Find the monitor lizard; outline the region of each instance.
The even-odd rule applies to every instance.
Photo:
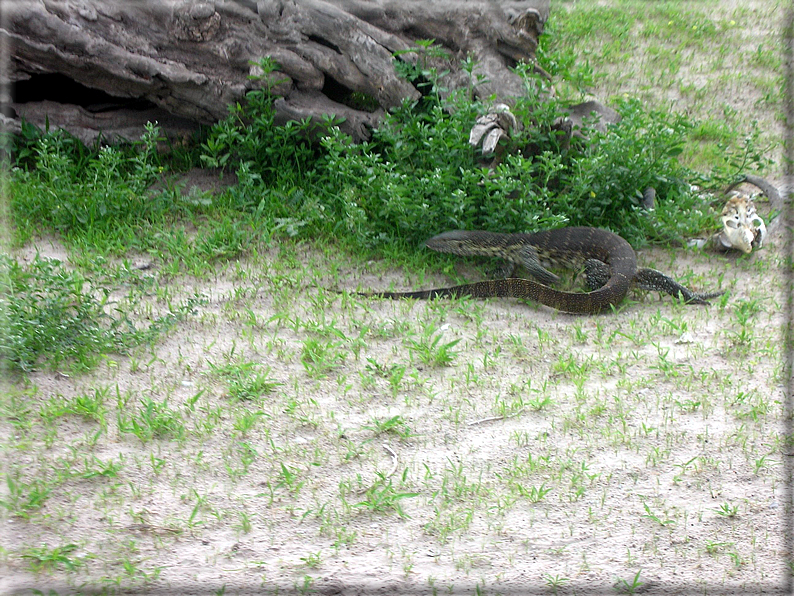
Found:
[[[663,292],[680,297],[687,303],[704,304],[724,292],[701,294],[692,291],[661,272],[647,268],[637,269],[636,255],[630,244],[620,236],[603,229],[588,227],[569,227],[528,234],[507,234],[479,231],[452,231],[438,235],[427,241],[426,246],[436,251],[465,256],[481,256],[501,258],[511,264],[513,270],[520,265],[535,279],[508,277],[443,288],[409,292],[370,292],[362,295],[395,299],[410,298],[420,299],[467,296],[478,297],[509,297],[530,299],[565,312],[583,314],[597,313],[617,306],[624,299],[630,287]],[[560,279],[544,267],[544,263],[570,268],[583,268],[591,291],[586,293],[563,292],[548,286]]]

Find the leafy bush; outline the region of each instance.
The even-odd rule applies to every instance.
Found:
[[[166,213],[176,211],[172,196],[168,191],[152,192],[149,187],[157,180],[162,168],[157,165],[156,145],[159,131],[155,125],[148,124],[139,147],[128,150],[106,145],[89,154],[78,148],[74,139],[60,131],[41,135],[36,142],[18,153],[18,165],[11,175],[12,213],[19,232],[24,235],[42,227],[53,229],[68,237],[90,234],[114,233],[125,224],[136,225],[152,221]]]
[[[270,79],[277,65],[272,59],[265,57],[258,64],[262,71],[262,75],[250,77],[260,80],[262,88],[248,92],[244,108],[240,103],[230,106],[228,117],[214,125],[210,134],[202,146],[201,160],[206,167],[224,168],[232,161],[237,168],[246,167],[268,186],[300,182],[305,174],[313,169],[317,154],[315,145],[311,140],[312,124],[308,121],[299,122],[291,121],[282,126],[276,126],[271,90],[282,81]]]
[[[704,201],[692,194],[686,181],[692,174],[676,161],[690,125],[683,116],[645,111],[636,100],[623,100],[616,106],[624,120],[603,133],[592,132],[589,142],[574,139],[569,148],[562,148],[562,134],[553,126],[563,113],[562,106],[549,98],[545,81],[521,68],[528,92],[512,109],[524,127],[512,137],[505,159],[492,171],[484,167],[477,151],[468,145],[469,130],[478,115],[487,111],[490,104],[467,100],[465,90],[444,96],[439,74],[429,68],[404,68],[408,74],[424,81],[433,75],[439,78],[423,83],[427,94],[417,102],[406,101],[388,114],[368,142],[354,144],[334,126],[316,149],[309,149],[305,135],[309,123],[276,128],[268,88],[254,92],[245,108],[236,105],[228,119],[214,127],[206,144],[205,162],[236,166],[245,192],[234,191],[234,207],[286,225],[290,234],[324,233],[373,249],[389,244],[419,245],[430,236],[449,229],[485,229],[504,232],[529,231],[566,225],[587,225],[611,228],[634,242],[678,238],[710,225]],[[655,213],[640,210],[639,200],[648,185],[656,188],[659,206]],[[701,218],[690,217],[700,207]],[[262,64],[267,73],[274,63]]]
[[[369,142],[355,144],[328,119],[324,128],[306,121],[276,126],[272,94],[274,61],[261,60],[263,88],[249,93],[245,105],[233,105],[227,118],[212,127],[202,147],[201,161],[205,166],[235,169],[239,183],[205,204],[180,200],[173,190],[150,191],[162,168],[156,153],[157,128],[150,126],[135,152],[106,147],[89,154],[76,152],[65,137],[53,133],[25,145],[17,163],[33,162],[35,168],[17,167],[12,174],[12,208],[20,231],[49,227],[71,237],[114,238],[119,253],[132,245],[164,254],[210,253],[224,259],[242,250],[256,229],[275,234],[335,237],[349,246],[380,250],[387,246],[415,248],[432,235],[454,228],[514,232],[573,225],[608,227],[638,245],[649,240],[673,241],[712,225],[707,203],[691,192],[688,181],[696,177],[677,161],[691,125],[683,116],[645,110],[638,101],[625,99],[615,105],[624,120],[602,133],[589,130],[590,140],[572,139],[569,145],[554,125],[563,113],[563,104],[548,97],[547,83],[522,66],[517,70],[525,80],[526,94],[512,107],[523,128],[513,133],[500,164],[491,171],[467,140],[474,120],[492,107],[490,103],[469,100],[468,89],[449,94],[442,86],[444,74],[427,65],[434,49],[425,42],[416,65],[398,61],[402,70],[426,93],[419,101],[406,101],[386,115]],[[140,234],[145,228],[197,212],[212,215],[234,235],[208,236],[213,246],[173,244],[180,234]],[[657,189],[657,209],[651,212],[640,209],[638,200],[649,185]],[[242,225],[230,224],[237,217]]]

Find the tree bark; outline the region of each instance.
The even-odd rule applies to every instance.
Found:
[[[210,124],[227,115],[228,105],[242,100],[246,92],[263,84],[253,63],[269,56],[280,65],[273,78],[287,80],[274,88],[278,120],[310,118],[319,122],[323,113],[344,118],[343,129],[357,140],[366,139],[384,112],[406,99],[419,98],[420,91],[396,73],[395,53],[418,48],[416,40],[433,39],[448,56],[427,58],[429,65],[450,73],[443,81],[451,88],[472,85],[476,96],[498,95],[502,100],[523,93],[521,80],[509,69],[519,61],[532,61],[549,9],[549,0],[245,0],[120,2],[116,0],[25,0],[3,3],[0,42],[8,44],[11,58],[1,75],[3,83],[16,85],[16,94],[3,111],[4,124],[17,130],[23,117],[41,126],[47,113],[51,126],[62,126],[83,140],[92,140],[102,129],[104,137],[126,136],[147,120],[158,119],[170,135],[186,135],[198,124]],[[369,99],[367,110],[347,101],[352,94]],[[476,61],[473,81],[462,66],[468,56]],[[98,90],[108,95],[81,100],[81,90]],[[414,61],[419,55],[408,51],[396,59]],[[58,98],[72,84],[70,97]]]

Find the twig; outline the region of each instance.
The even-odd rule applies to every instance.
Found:
[[[398,457],[395,451],[390,448],[385,442],[382,446],[389,454],[393,460],[393,465],[391,470],[379,480],[375,482],[367,488],[358,490],[358,494],[363,494],[367,492],[377,485],[377,484],[394,475],[397,470],[398,466]]]
[[[523,408],[513,413],[506,415],[485,418],[468,423],[468,426],[472,426],[482,424],[493,421],[511,418],[517,416],[526,410]]]
[[[389,478],[396,472],[398,465],[398,456],[388,445],[384,443],[383,446],[386,451],[390,454],[393,459],[393,466],[391,470],[384,478]]]

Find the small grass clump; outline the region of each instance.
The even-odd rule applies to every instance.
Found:
[[[140,407],[137,412],[125,413],[119,412],[117,421],[120,432],[135,435],[142,443],[146,443],[156,438],[168,438],[181,439],[185,434],[186,430],[180,413],[169,406],[166,400],[158,402],[149,398],[140,400]]]
[[[68,271],[57,261],[42,258],[37,255],[29,267],[25,268],[14,260],[4,256],[0,257],[0,265],[6,272],[6,286],[2,293],[7,324],[0,327],[3,339],[3,358],[9,368],[27,371],[44,362],[56,366],[66,359],[73,361],[77,368],[90,369],[104,353],[125,350],[139,340],[132,324],[122,318],[114,319],[104,310],[108,303],[108,292],[92,286],[91,281],[78,272]]]
[[[29,562],[30,569],[36,573],[39,573],[60,568],[70,571],[75,571],[79,568],[85,566],[87,560],[94,558],[90,556],[80,556],[72,553],[79,550],[78,545],[72,543],[50,548],[46,543],[39,547],[28,547],[21,555],[22,558]]]
[[[222,378],[227,386],[227,396],[234,401],[257,401],[262,396],[273,391],[282,384],[270,377],[270,367],[263,367],[251,362],[237,363],[225,365],[217,365],[210,363],[210,367],[214,374]]]
[[[57,367],[66,362],[76,370],[87,370],[94,367],[104,354],[128,352],[130,348],[154,339],[194,309],[196,301],[192,300],[155,319],[148,328],[138,330],[132,320],[131,305],[115,308],[111,300],[109,287],[77,271],[69,271],[57,260],[43,258],[37,255],[27,268],[5,255],[0,255],[0,267],[6,275],[0,279],[3,323],[0,327],[0,355],[6,368],[15,371],[28,372],[39,366]]]

